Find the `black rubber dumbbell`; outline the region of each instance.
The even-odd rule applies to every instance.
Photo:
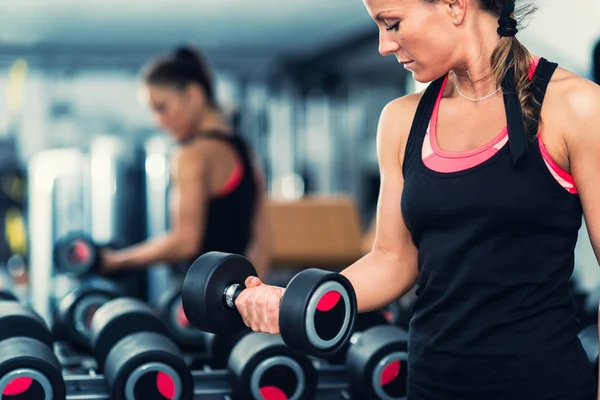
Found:
[[[353,336],[375,326],[383,326],[390,325],[390,322],[385,317],[384,310],[378,310],[362,313],[357,313],[356,320],[352,334]],[[327,361],[332,364],[345,364],[346,353],[351,343],[346,343],[340,351],[333,357],[329,357]]]
[[[64,400],[66,396],[66,390],[59,361],[53,352],[53,338],[49,328],[41,317],[31,309],[12,300],[0,301],[0,392],[3,398],[53,400]]]
[[[175,340],[182,350],[187,351],[206,351],[205,340],[205,333],[192,326],[187,319],[183,309],[181,297],[181,286],[177,285],[159,297],[158,301],[155,306],[160,318],[165,324],[169,332],[169,336]]]
[[[350,397],[354,399],[366,399],[395,400],[406,399],[408,364],[407,346],[408,342],[408,334],[400,328],[391,325],[387,326],[377,326],[353,335],[346,357],[346,370],[350,387]]]
[[[110,280],[99,277],[96,277],[82,282],[81,285],[60,300],[54,314],[54,321],[52,330],[55,338],[58,340],[63,340],[70,344],[75,351],[91,352],[90,331],[91,321],[96,311],[103,305],[111,300],[122,296],[123,294],[119,288]]]
[[[317,383],[317,373],[315,367],[307,356],[291,349],[285,344],[280,335],[274,335],[252,332],[240,339],[233,349],[228,360],[228,365],[232,386],[233,398],[241,400],[270,399],[311,400],[315,398]]]
[[[101,263],[100,254],[100,249],[88,235],[81,233],[71,233],[55,241],[53,252],[53,257],[56,268],[62,272],[80,276],[98,272]]]
[[[208,354],[208,363],[212,368],[219,369],[223,369],[227,368],[227,361],[233,348],[241,338],[251,331],[249,329],[245,329],[233,335],[218,335],[201,331],[189,323],[183,309],[181,297],[181,287],[179,286],[163,294],[156,305],[156,308],[162,321],[164,321],[170,336],[179,345],[181,349],[187,352],[196,352]]]
[[[323,358],[330,358],[343,349],[351,336],[356,316],[356,297],[350,282],[341,274],[315,269],[307,269],[295,276],[288,284],[280,304],[279,325],[282,338],[288,346],[304,353]],[[208,252],[197,258],[188,271],[183,284],[182,295],[183,308],[190,323],[201,330],[222,335],[238,333],[246,327],[235,307],[235,301],[244,288],[244,282],[248,276],[257,276],[256,270],[247,258],[239,255],[217,252]]]
[[[169,337],[165,325],[148,305],[136,299],[123,297],[107,302],[97,310],[92,319],[90,333],[93,352],[99,367],[103,372],[113,400],[161,399],[166,398],[174,400],[191,400],[193,396],[193,383],[191,374],[178,347]]]
[[[18,301],[18,300],[13,291],[5,288],[4,289],[0,289],[0,301]]]
[[[233,349],[243,337],[252,332],[250,329],[247,328],[235,334],[231,335],[219,335],[206,332],[202,332],[204,346],[208,355],[208,360],[207,364],[214,369],[227,369],[228,360]]]

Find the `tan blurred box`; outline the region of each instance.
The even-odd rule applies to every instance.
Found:
[[[334,197],[314,196],[308,196],[296,201],[285,201],[271,200],[269,205],[272,228],[272,266],[291,264],[307,267],[313,266],[328,267],[345,267],[354,262],[362,256],[361,250],[362,230],[355,202],[351,197],[341,196]]]

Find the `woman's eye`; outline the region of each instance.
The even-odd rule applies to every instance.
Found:
[[[386,28],[387,31],[397,30],[397,29],[399,26],[399,22],[398,22],[394,23],[394,24],[390,26],[391,25],[385,24],[389,27]]]

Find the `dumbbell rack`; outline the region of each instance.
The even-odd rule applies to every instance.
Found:
[[[89,371],[85,373],[65,373],[64,377],[68,400],[110,400],[107,387],[104,378],[101,374],[97,374],[92,366],[93,362],[87,357],[74,356],[70,357],[62,357],[61,361],[65,367],[74,367],[81,363],[80,369]],[[226,370],[216,370],[205,366],[200,369],[193,370],[192,374],[194,385],[194,399],[213,400],[232,400],[231,393],[230,373]],[[343,392],[349,387],[344,366],[329,365],[319,360],[314,360],[318,375],[318,391],[315,400],[338,400],[344,398]],[[57,354],[66,354],[70,350],[60,343],[57,347]],[[88,360],[90,365],[87,369]]]
[[[194,380],[194,389],[195,399],[218,400],[228,399],[231,393],[228,371],[224,370],[208,370],[193,371],[192,376]],[[68,395],[66,399],[73,400],[110,400],[102,375],[74,375],[64,377]],[[325,400],[334,399],[340,399],[341,392],[347,388],[345,380],[345,375],[343,367],[322,365],[318,367],[319,378],[318,393],[317,399]]]

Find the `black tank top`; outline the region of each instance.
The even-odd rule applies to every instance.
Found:
[[[418,251],[419,277],[417,281],[417,296],[410,325],[409,364],[409,400],[595,400],[593,374],[578,338],[578,325],[568,283],[574,267],[574,250],[582,218],[582,208],[578,196],[568,193],[553,177],[545,164],[535,138],[529,142],[526,155],[515,166],[508,143],[486,162],[461,172],[441,173],[428,169],[422,161],[421,150],[434,105],[444,78],[439,78],[428,87],[418,107],[406,148],[403,170],[405,180],[401,206],[403,215]],[[535,72],[533,93],[538,103],[542,104],[548,83],[557,66],[542,58]],[[535,134],[538,124],[535,120],[527,129]]]
[[[244,255],[252,235],[252,224],[255,211],[258,187],[255,178],[255,173],[247,144],[238,134],[230,135],[211,131],[196,135],[180,144],[184,146],[192,141],[208,138],[220,140],[228,144],[234,149],[243,168],[243,175],[238,185],[230,192],[224,195],[211,198],[208,203],[207,208],[206,219],[200,253],[189,262],[184,263],[185,271],[197,257],[207,252],[218,251]]]

